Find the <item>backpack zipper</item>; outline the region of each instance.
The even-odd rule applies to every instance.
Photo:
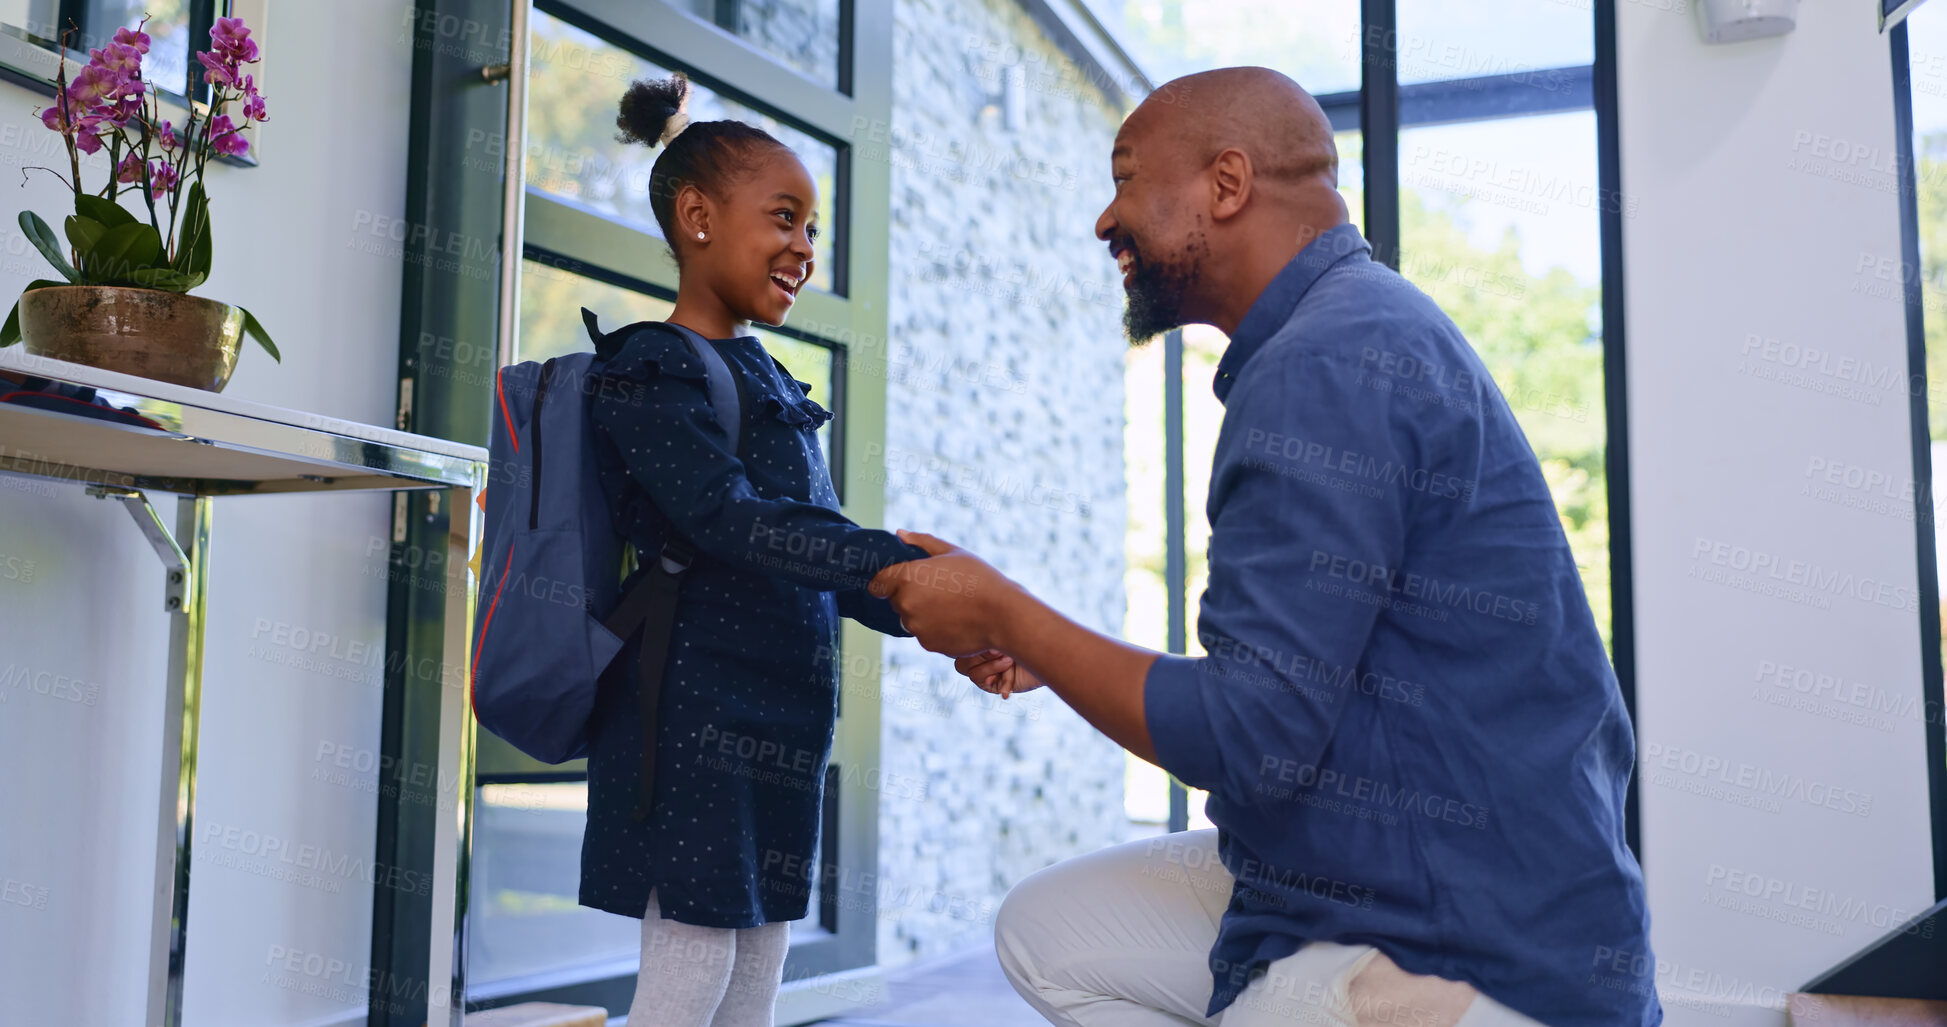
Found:
[[[532,479],[530,487],[530,530],[537,529],[541,492],[542,464],[542,437],[543,403],[555,364],[551,358],[542,367],[533,406],[530,436],[532,455]]]

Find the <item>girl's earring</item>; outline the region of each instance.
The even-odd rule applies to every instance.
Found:
[[[700,241],[704,240],[707,235],[703,232],[698,232],[696,237]]]

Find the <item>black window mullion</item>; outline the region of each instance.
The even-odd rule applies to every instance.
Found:
[[[822,820],[818,854],[819,891],[816,918],[820,927],[835,935],[839,929],[840,892],[845,886],[839,857],[842,835],[840,821],[841,771],[837,764],[828,764],[825,775],[821,815]]]
[[[1593,65],[1555,67],[1528,72],[1407,84],[1398,88],[1398,125],[1402,129],[1589,110],[1593,109]],[[1336,133],[1361,129],[1361,91],[1355,90],[1315,96]]]
[[[1396,0],[1361,0],[1361,36],[1362,66],[1360,102],[1364,182],[1364,235],[1373,247],[1374,258],[1397,270],[1399,266],[1400,227],[1399,214],[1399,89],[1395,56],[1398,38]]]
[[[475,772],[472,783],[477,787],[489,785],[542,785],[586,783],[588,774],[584,769],[553,772],[539,771],[526,771],[511,773]]]
[[[468,385],[469,372],[438,339],[490,347],[496,333],[498,248],[450,256],[438,250],[440,239],[477,239],[480,227],[500,224],[500,168],[469,165],[470,141],[503,130],[507,91],[479,76],[480,57],[440,37],[442,24],[479,26],[488,40],[508,28],[509,6],[502,0],[418,0],[413,8],[410,120],[404,223],[413,226],[402,261],[397,429],[484,446],[490,421],[489,391]],[[379,752],[384,767],[441,767],[442,668],[466,665],[464,653],[446,650],[446,596],[410,568],[413,555],[448,551],[451,511],[434,508],[442,493],[416,493],[395,506],[391,552],[388,557],[386,653]],[[449,1002],[464,1005],[463,983],[465,924],[439,915],[431,895],[396,887],[374,887],[369,972],[390,987],[369,989],[366,1027],[421,1027],[427,1021],[426,996],[446,994]],[[439,784],[400,779],[379,790],[372,864],[431,879],[436,870],[437,838],[448,801],[457,801],[470,818],[470,781],[451,799],[439,795]],[[456,975],[446,980],[430,980],[430,937],[454,937]],[[467,818],[459,838],[457,914],[466,915]],[[400,997],[400,990],[418,994],[419,1006]]]
[[[1596,117],[1598,177],[1602,332],[1605,416],[1604,456],[1609,522],[1612,664],[1632,727],[1637,721],[1629,460],[1625,362],[1625,301],[1622,238],[1624,219],[1620,174],[1620,147],[1615,0],[1595,0],[1592,94]],[[1624,815],[1626,843],[1642,864],[1638,775],[1632,773],[1627,786]]]
[[[84,52],[87,48],[87,0],[60,0],[57,9],[54,31],[55,38],[73,49]],[[63,34],[72,31],[75,35],[70,39],[65,39]]]
[[[1943,680],[1940,604],[1933,498],[1924,306],[1920,234],[1909,37],[1904,20],[1890,31],[1895,127],[1900,180],[1899,199],[1911,426],[1922,660],[1921,711],[1940,711]],[[1935,900],[1947,900],[1947,716],[1925,716]]]
[[[830,391],[832,412],[836,415],[830,427],[828,468],[839,503],[844,504],[846,495],[845,478],[845,443],[848,418],[844,416],[847,404],[848,360],[848,348],[815,339],[806,339],[815,343],[827,346],[832,356]],[[842,716],[842,694],[839,716]]]
[[[833,224],[824,227],[833,235],[832,246],[831,291],[838,296],[850,296],[850,216],[852,205],[851,192],[853,147],[848,143],[836,143],[834,175]]]
[[[1165,572],[1167,595],[1167,652],[1178,655],[1187,654],[1187,567],[1184,434],[1183,333],[1181,327],[1168,332],[1164,338],[1165,506],[1166,553]],[[1186,787],[1172,775],[1168,782],[1167,830],[1173,833],[1188,830],[1188,804]]]
[[[194,56],[197,51],[208,47],[211,31],[217,16],[231,17],[231,0],[207,0],[191,4],[188,43],[187,79],[178,85],[184,90],[182,95],[194,102],[209,102],[210,89],[201,72],[201,67]]]
[[[854,0],[839,0],[838,17],[837,91],[849,97],[853,94],[853,72]]]

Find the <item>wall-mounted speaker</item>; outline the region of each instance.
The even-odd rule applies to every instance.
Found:
[[[1732,43],[1787,34],[1794,29],[1798,0],[1698,0],[1697,8],[1705,41],[1712,44]]]

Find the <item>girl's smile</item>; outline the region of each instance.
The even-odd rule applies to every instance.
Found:
[[[736,325],[749,322],[774,326],[783,324],[815,266],[813,243],[817,236],[817,187],[802,163],[789,150],[773,146],[752,154],[750,165],[735,177],[707,189],[685,184],[675,202],[683,264],[676,320],[716,338],[736,334]]]

